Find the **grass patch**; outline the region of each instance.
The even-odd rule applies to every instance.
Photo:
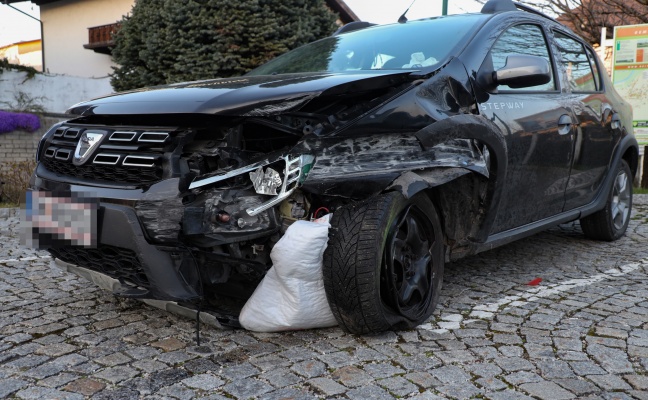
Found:
[[[648,188],[634,187],[633,190],[633,194],[648,194]]]

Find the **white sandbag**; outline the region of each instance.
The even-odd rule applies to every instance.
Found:
[[[270,255],[273,265],[256,289],[241,311],[239,318],[241,325],[246,329],[259,332],[271,332],[328,327],[338,325],[327,302],[322,279],[322,266],[323,254],[327,245],[330,214],[315,222],[297,221],[288,228],[285,234],[273,248]]]

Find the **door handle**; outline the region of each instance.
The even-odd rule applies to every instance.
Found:
[[[573,123],[571,116],[567,115],[568,114],[564,114],[559,118],[558,125],[558,132],[560,135],[564,135],[568,134],[571,130]]]

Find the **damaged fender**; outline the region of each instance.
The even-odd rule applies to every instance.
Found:
[[[484,218],[479,225],[479,229],[471,234],[470,240],[481,243],[485,242],[497,215],[497,211],[505,179],[508,158],[506,145],[503,137],[496,125],[484,117],[475,115],[461,114],[441,120],[426,127],[417,132],[415,136],[419,139],[423,147],[427,149],[455,139],[473,139],[484,145],[488,149],[489,159],[488,184],[486,193],[482,204]]]

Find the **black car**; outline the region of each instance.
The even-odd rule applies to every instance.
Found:
[[[322,271],[326,294],[335,318],[346,331],[361,333],[414,327],[429,318],[438,300],[445,262],[499,246],[559,224],[579,219],[585,236],[600,240],[617,240],[627,229],[632,202],[632,181],[637,170],[638,146],[632,132],[632,108],[615,91],[592,47],[555,20],[509,0],[490,0],[479,13],[440,17],[381,26],[355,22],[332,36],[298,48],[241,77],[190,82],[121,93],[75,105],[67,111],[74,117],[53,127],[39,143],[37,168],[32,179],[27,213],[52,215],[53,230],[41,221],[32,228],[33,243],[47,248],[64,268],[96,280],[99,273],[114,278],[113,291],[116,296],[170,301],[188,309],[210,311],[221,323],[236,324],[236,316],[270,266],[270,251],[291,223],[334,213]]]

